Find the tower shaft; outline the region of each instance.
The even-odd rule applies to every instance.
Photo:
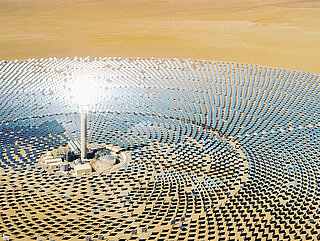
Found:
[[[80,107],[81,117],[81,152],[81,159],[82,161],[87,158],[87,121],[88,107],[86,106],[82,106]]]

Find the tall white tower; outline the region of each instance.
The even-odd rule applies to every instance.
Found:
[[[80,154],[82,163],[87,157],[87,144],[88,140],[87,135],[87,121],[89,109],[94,108],[98,102],[100,98],[104,97],[107,93],[107,89],[106,84],[107,83],[105,78],[99,78],[101,73],[96,69],[92,69],[88,68],[90,69],[79,70],[81,73],[75,73],[71,81],[70,81],[73,99],[79,109],[80,113]],[[86,70],[86,73],[82,73],[85,71]]]
[[[88,105],[80,105],[81,123],[81,157],[81,161],[82,161],[87,158],[87,123]]]

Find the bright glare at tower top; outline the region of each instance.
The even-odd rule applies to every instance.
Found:
[[[79,74],[74,74],[71,81],[71,91],[72,99],[75,103],[76,105],[81,106],[91,106],[97,104],[102,97],[107,95],[108,88],[106,79],[96,75],[92,74],[85,74],[81,73]]]
[[[78,105],[90,105],[94,104],[95,100],[95,95],[99,90],[95,79],[91,78],[88,74],[88,76],[84,75],[78,75],[80,76],[75,76],[75,77],[73,85],[73,95],[75,100]]]

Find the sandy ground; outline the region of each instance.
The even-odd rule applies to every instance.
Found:
[[[56,0],[0,0],[0,59],[21,59],[46,57],[85,56],[160,57],[196,58],[265,65],[320,73],[320,1],[297,0],[293,1],[283,0],[227,0],[173,0],[169,1],[153,0]]]

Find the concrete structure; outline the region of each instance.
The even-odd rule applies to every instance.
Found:
[[[61,166],[62,162],[54,162],[56,163],[51,163],[47,164],[48,169],[56,169],[60,168],[60,164]]]
[[[92,172],[92,167],[87,163],[83,164],[79,164],[74,166],[74,170],[76,175],[89,174]]]
[[[46,156],[42,157],[41,161],[44,163],[48,160],[54,159],[53,158],[53,156]]]
[[[42,158],[42,163],[46,165],[48,169],[55,169],[60,168],[61,162],[62,164],[62,159],[60,158],[55,158],[52,156],[46,156]]]
[[[73,153],[78,154],[80,153],[80,142],[78,140],[72,141],[74,140],[70,140],[68,143],[68,147],[70,148]]]
[[[43,160],[44,164],[49,165],[50,164],[57,163],[61,163],[62,161],[62,159],[60,158],[52,158],[52,157],[48,159],[47,158]]]
[[[82,105],[80,106],[81,122],[81,151],[81,160],[83,161],[87,156],[87,121],[88,105]]]
[[[116,159],[115,156],[111,155],[105,155],[100,157],[99,156],[99,160],[103,162],[106,162],[114,164]]]

